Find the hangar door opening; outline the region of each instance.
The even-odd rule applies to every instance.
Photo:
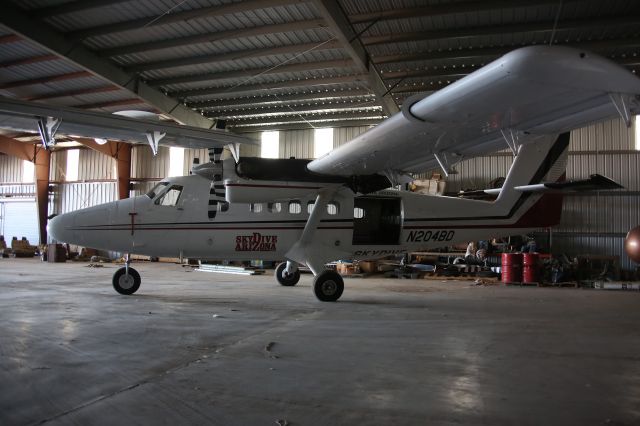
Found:
[[[16,200],[6,201],[0,201],[0,235],[4,235],[8,247],[13,237],[21,238],[26,237],[32,245],[37,245],[39,241],[39,231],[36,202],[33,200]]]
[[[354,200],[354,220],[353,245],[394,245],[399,243],[402,226],[402,210],[401,199],[398,197],[356,197]]]

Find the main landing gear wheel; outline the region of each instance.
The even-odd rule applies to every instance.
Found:
[[[344,283],[342,278],[336,271],[326,270],[319,274],[314,279],[314,292],[316,296],[320,301],[329,302],[333,302],[338,300],[342,294],[344,289]]]
[[[127,267],[122,267],[114,273],[112,281],[114,289],[119,293],[125,295],[130,295],[134,293],[139,289],[141,282],[141,278],[138,272],[134,269],[129,266],[127,274]]]
[[[292,274],[286,274],[286,262],[284,262],[279,264],[276,268],[275,273],[276,280],[283,286],[295,286],[298,282],[300,278],[300,272],[297,268]]]

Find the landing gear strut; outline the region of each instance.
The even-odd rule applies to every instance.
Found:
[[[290,262],[284,262],[279,264],[276,268],[275,273],[276,280],[283,286],[295,286],[298,282],[300,278],[300,271],[295,265]]]
[[[113,276],[112,283],[115,290],[119,293],[125,295],[130,295],[134,293],[139,289],[141,282],[141,277],[137,271],[129,266],[130,262],[129,255],[125,256],[126,261],[125,266],[116,271]]]
[[[344,291],[344,283],[342,277],[337,272],[330,270],[326,270],[318,274],[314,279],[314,292],[316,296],[320,301],[329,302],[333,302],[338,300]]]

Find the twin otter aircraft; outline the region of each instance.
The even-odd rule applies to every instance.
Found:
[[[322,301],[337,301],[345,288],[339,273],[325,269],[325,263],[339,259],[369,259],[468,241],[527,232],[559,223],[563,190],[616,188],[620,186],[597,174],[584,181],[564,182],[570,130],[618,115],[629,124],[640,99],[640,80],[624,68],[593,54],[569,48],[540,46],[517,49],[431,96],[408,99],[401,112],[317,160],[238,158],[238,143],[252,143],[235,134],[167,124],[157,124],[101,115],[100,122],[83,116],[91,113],[57,109],[50,115],[61,120],[71,134],[150,143],[155,151],[159,142],[166,145],[210,148],[210,163],[195,165],[190,176],[166,178],[147,194],[57,216],[49,222],[49,233],[58,241],[111,250],[158,256],[182,256],[201,259],[242,259],[287,260],[276,268],[276,281],[285,286],[294,286],[299,279],[298,265],[307,265],[314,274],[314,293]],[[497,195],[494,201],[425,195],[388,189],[410,180],[409,174],[439,167],[447,174],[459,160],[508,148],[513,151],[514,162],[501,189],[485,191]],[[128,264],[114,274],[113,285],[120,294],[132,294],[139,289],[141,278]],[[221,160],[222,147],[230,146],[235,158]],[[26,106],[13,114],[24,118],[36,114]]]

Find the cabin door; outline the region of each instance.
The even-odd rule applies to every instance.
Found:
[[[402,228],[402,207],[401,198],[397,197],[386,197],[364,196],[354,198],[354,222],[353,245],[398,245]]]

